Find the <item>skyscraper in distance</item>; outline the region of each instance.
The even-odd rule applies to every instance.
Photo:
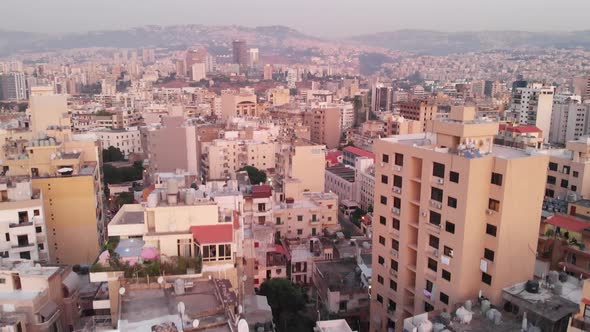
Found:
[[[241,66],[247,66],[249,61],[249,54],[247,46],[246,41],[242,40],[234,40],[232,44],[233,48],[233,63],[238,64]]]

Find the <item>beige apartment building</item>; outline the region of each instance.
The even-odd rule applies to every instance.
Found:
[[[232,117],[258,116],[257,99],[255,94],[247,89],[240,89],[240,91],[226,90],[221,92],[221,97],[222,119],[228,119]]]
[[[458,304],[478,296],[479,292],[497,306],[501,303],[502,289],[533,277],[539,226],[548,160],[546,156],[530,155],[524,151],[493,145],[493,139],[498,131],[498,123],[476,119],[474,107],[454,107],[448,119],[435,121],[433,133],[405,135],[378,140],[375,144],[375,196],[373,226],[373,246],[371,308],[371,331],[383,331],[390,328],[401,332],[403,319],[425,311],[442,310],[453,311]]]
[[[304,124],[310,128],[310,133],[312,143],[327,145],[325,146],[329,149],[337,148],[340,144],[341,128],[341,113],[339,109],[331,107],[329,108],[318,108],[310,110],[304,114]]]
[[[279,106],[290,103],[290,90],[287,88],[280,86],[278,87],[267,90],[266,95],[267,100],[271,105],[275,106]]]
[[[304,140],[295,140],[291,142],[282,144],[278,147],[276,155],[276,164],[274,184],[276,189],[279,193],[279,200],[283,201],[287,198],[299,199],[304,192],[323,192],[325,179],[325,155],[326,147],[323,145],[315,145],[308,141]]]
[[[438,106],[434,104],[429,104],[428,102],[420,100],[413,100],[411,101],[405,101],[398,104],[399,108],[399,112],[402,117],[408,120],[412,120],[419,121],[422,125],[422,131],[426,131],[428,123],[438,118]]]
[[[78,275],[67,268],[54,266],[48,267],[35,266],[31,260],[21,260],[5,259],[0,262],[0,315],[0,331],[18,331],[37,332],[54,331],[58,332],[69,331],[79,328],[79,295],[80,281]]]

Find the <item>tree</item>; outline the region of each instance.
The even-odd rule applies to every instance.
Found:
[[[299,313],[305,306],[305,296],[302,288],[294,284],[290,280],[277,278],[265,281],[261,286],[260,290],[260,294],[266,296],[273,313],[273,319],[277,324],[278,331],[286,332],[295,331],[311,331],[313,324],[310,319]]]
[[[103,161],[104,162],[124,161],[124,155],[122,151],[118,148],[113,146],[109,146],[107,149],[103,149],[102,153]]]
[[[117,206],[120,207],[123,205],[128,204],[133,204],[134,202],[134,194],[131,192],[123,192],[118,195],[117,194],[116,200]]]
[[[258,184],[265,183],[267,179],[267,176],[265,172],[260,170],[255,167],[251,166],[246,166],[238,170],[241,171],[246,171],[250,180],[251,185],[252,184]]]

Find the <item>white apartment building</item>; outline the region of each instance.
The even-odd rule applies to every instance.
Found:
[[[369,207],[373,205],[374,199],[375,176],[374,159],[366,157],[361,157],[356,160],[355,175],[356,193],[355,201],[358,202],[361,207],[364,211],[368,211]]]
[[[125,129],[108,129],[95,131],[96,136],[100,141],[104,150],[112,146],[121,150],[126,158],[133,153],[142,153],[141,135],[139,129],[136,127],[132,127]]]
[[[534,125],[541,129],[545,138],[545,142],[549,142],[553,104],[553,98],[555,87],[551,86],[544,86],[539,83],[534,83],[525,88],[518,88],[513,92],[511,110],[515,121],[524,124]]]
[[[275,143],[250,140],[224,139],[216,139],[209,143],[202,143],[201,164],[201,173],[203,177],[209,180],[216,179],[226,179],[237,170],[246,166],[253,166],[260,170],[267,170],[275,167]]]
[[[355,116],[354,107],[352,103],[344,103],[337,106],[340,110],[341,130],[343,131],[354,126]]]
[[[589,120],[590,104],[580,104],[579,102],[570,100],[558,103],[554,103],[553,108],[549,142],[556,144],[564,144],[567,142],[588,134],[589,132]]]
[[[0,179],[0,257],[15,259],[28,259],[36,261],[47,261],[49,258],[45,224],[44,219],[43,199],[40,190],[33,190],[30,179],[27,177],[14,178],[4,177]]]
[[[356,194],[355,171],[354,167],[349,167],[342,164],[339,164],[334,166],[327,168],[325,172],[325,191],[335,193],[338,197],[340,201],[346,200],[351,201],[356,201]]]

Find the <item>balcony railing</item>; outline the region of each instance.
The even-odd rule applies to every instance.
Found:
[[[14,245],[10,246],[14,249],[18,248],[22,248],[31,247],[35,245],[34,243],[30,243],[26,242],[28,243],[20,243],[16,245]]]
[[[11,223],[9,224],[9,228],[15,228],[19,227],[32,226],[33,224],[33,222],[31,221],[29,222],[15,223]]]

